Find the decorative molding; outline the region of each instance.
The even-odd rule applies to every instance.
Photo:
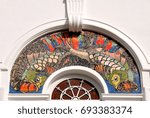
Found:
[[[8,96],[8,100],[16,100],[14,101],[21,100],[45,100],[43,101],[48,100],[49,100],[49,94],[9,94]]]
[[[0,71],[8,71],[8,69],[4,66],[2,62],[0,62]]]
[[[123,45],[131,53],[135,60],[138,65],[139,69],[141,72],[142,81],[145,81],[144,75],[143,71],[150,71],[150,64],[145,54],[136,43],[135,41],[130,38],[125,34],[117,29],[107,24],[89,19],[83,19],[83,29],[94,31],[99,33],[103,33],[111,37]],[[8,57],[4,60],[3,64],[8,70],[8,77],[11,77],[10,76],[10,70],[11,70],[14,63],[21,50],[29,43],[38,37],[39,37],[47,33],[62,30],[67,29],[68,23],[67,25],[66,19],[61,19],[63,20],[58,20],[56,21],[43,24],[31,30],[17,40],[12,52],[11,51]],[[111,97],[116,99],[119,98],[118,100],[124,100],[123,97],[126,98],[128,98],[132,100],[136,99],[141,100],[143,100],[143,96],[141,95],[128,96],[120,96],[120,98],[118,97],[115,98],[114,95],[110,96],[105,95],[107,94],[103,95],[103,97],[106,100],[105,98],[111,98]],[[11,95],[10,94],[8,98],[11,100],[16,98],[14,96]],[[22,95],[19,97],[22,98],[23,99]],[[32,96],[33,98],[35,97],[33,96]],[[46,96],[45,99],[46,101]],[[9,79],[11,78],[7,78]],[[31,97],[30,95],[29,97]],[[40,96],[39,97],[40,99]]]
[[[117,100],[122,101],[141,101],[143,100],[143,96],[142,94],[138,95],[124,94],[119,95],[121,94],[102,94],[102,101],[119,101]],[[8,96],[8,100],[14,101],[18,101],[19,99],[19,101],[24,100],[38,100],[42,101],[42,100],[46,101],[44,100],[49,100],[49,94],[38,94],[40,95],[36,94],[25,94],[27,95],[21,94],[9,94]]]
[[[66,4],[67,10],[68,19],[69,31],[74,32],[80,32],[82,29],[82,19],[83,5],[83,1],[85,0],[66,0]]]
[[[102,101],[142,101],[143,99],[143,95],[141,94],[136,95],[135,93],[135,95],[131,94],[102,94]]]
[[[136,42],[124,33],[112,26],[108,25],[108,24],[93,20],[89,19],[84,19],[83,24],[84,22],[83,29],[86,29],[102,33],[111,37],[120,43],[125,47],[127,48],[130,53],[131,53],[139,67],[140,70],[150,70],[150,65],[147,58],[146,59],[146,55],[143,51],[136,43]]]
[[[57,85],[58,84],[63,81],[67,79],[76,78],[84,79],[84,80],[88,81],[94,85],[97,89],[97,90],[101,90],[98,92],[102,92],[106,94],[110,93],[108,91],[108,90],[107,86],[103,78],[95,71],[89,68],[80,66],[69,66],[71,67],[66,67],[59,70],[53,73],[46,81],[43,87],[42,95],[43,94],[50,94],[50,98],[51,96],[51,94],[53,90]],[[99,93],[100,95],[102,94],[100,93]]]
[[[94,31],[99,33],[103,33],[115,39],[125,47],[126,47],[131,54],[132,54],[135,59],[136,63],[138,63],[139,68],[142,70],[150,70],[150,65],[146,56],[142,50],[135,42],[135,41],[130,38],[125,34],[113,27],[107,24],[97,21],[96,21],[89,19],[83,19],[83,29]],[[63,20],[58,20],[56,21],[43,24],[31,30],[21,37],[16,41],[16,44],[14,44],[13,52],[10,53],[4,61],[4,66],[5,64],[7,68],[8,66],[8,69],[11,69],[14,62],[21,50],[29,43],[35,39],[47,33],[62,30],[67,29],[67,24],[66,19],[61,19]]]

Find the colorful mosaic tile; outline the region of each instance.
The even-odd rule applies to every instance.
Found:
[[[141,84],[140,75],[137,67],[132,57],[126,49],[121,45],[113,39],[104,35],[89,31],[83,31],[80,33],[71,33],[67,31],[59,31],[61,32],[50,33],[38,38],[27,45],[21,52],[15,62],[11,72],[10,89],[10,93],[41,93],[44,84],[48,77],[54,72],[64,67],[70,66],[74,66],[78,65],[87,67],[92,69],[98,72],[104,79],[108,87],[109,93],[141,93]]]

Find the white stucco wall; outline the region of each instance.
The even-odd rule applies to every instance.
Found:
[[[12,52],[13,46],[17,40],[32,29],[42,24],[52,21],[66,18],[65,7],[64,0],[14,0],[10,1],[6,0],[0,0],[0,62],[4,60]],[[93,0],[85,0],[84,7],[85,5],[84,10],[83,17],[89,19],[91,19],[103,22],[112,26],[118,29],[134,40],[134,41],[140,48],[145,54],[147,60],[150,64],[150,48],[149,44],[150,32],[150,21],[150,1],[148,0]],[[144,84],[147,88],[145,90],[149,93],[146,95],[150,96],[150,81],[149,72],[145,72],[147,73],[143,75],[147,75]],[[7,74],[6,76],[5,73],[2,76],[7,78]],[[8,82],[9,81],[4,81],[3,83],[7,84]],[[8,88],[4,88],[7,90],[6,93],[7,95]]]
[[[9,54],[12,49],[12,46],[16,40],[27,32],[36,27],[44,23],[55,20],[62,19],[66,18],[64,0],[11,0],[0,0],[0,60],[2,60]],[[98,20],[102,22],[106,23],[122,31],[123,32],[135,41],[141,48],[145,53],[146,56],[150,63],[150,48],[149,43],[150,33],[150,1],[148,0],[93,0],[85,0],[84,16],[82,17],[86,18]]]

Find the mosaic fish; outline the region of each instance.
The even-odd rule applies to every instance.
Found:
[[[25,93],[26,92],[35,92],[33,91],[37,92],[41,86],[43,86],[45,81],[47,77],[44,75],[40,74],[37,72],[33,70],[29,70],[26,72],[26,76],[24,82],[21,83],[23,84],[21,84],[19,89],[20,91]]]
[[[60,57],[62,58],[64,54],[63,52],[61,53],[51,53],[51,55],[44,56],[44,57],[40,59],[40,58],[36,60],[34,64],[33,63],[33,68],[39,71],[42,71],[46,69],[49,74],[50,74],[55,71],[55,68],[52,66],[59,64],[57,63],[61,60]]]
[[[116,89],[121,90],[119,89],[118,88],[119,84],[123,82],[124,81],[128,80],[128,72],[129,68],[127,62],[126,64],[125,58],[121,57],[120,55],[116,56],[113,59],[113,53],[107,53],[107,56],[105,51],[105,53],[101,52],[95,50],[90,52],[84,51],[84,52],[77,50],[77,45],[76,47],[75,45],[73,49],[68,42],[66,42],[66,46],[68,47],[70,53],[88,61],[93,64],[101,66],[101,69],[106,72],[105,74],[106,78]],[[46,66],[47,63],[53,63],[57,64],[57,63],[62,60],[58,60],[59,57],[55,55],[50,55],[47,59],[46,57],[42,63],[39,59],[35,65],[34,63],[34,68],[38,70],[44,70]],[[110,49],[110,45],[112,44],[108,44],[105,49]],[[137,87],[134,83],[135,89],[136,91]],[[95,69],[96,70],[98,70],[97,66]],[[132,89],[134,88],[131,85]],[[103,43],[102,40],[101,43]],[[75,40],[77,40],[76,38]]]
[[[129,87],[128,89],[124,89],[124,91],[128,92],[130,89],[130,91],[134,91],[134,90],[136,91],[138,87],[137,86],[136,84],[128,79],[128,72],[130,72],[129,67],[127,63],[124,58],[120,56],[119,60],[116,59],[109,56],[102,52],[94,51],[88,51],[90,52],[84,51],[84,52],[76,50],[70,47],[69,44],[67,45],[71,48],[70,49],[71,54],[75,55],[83,59],[85,59],[91,63],[95,64],[96,65],[101,65],[101,69],[103,68],[105,72],[105,76],[106,78],[110,83],[111,84],[118,90],[120,91],[121,89],[117,88],[120,86],[121,83],[124,87],[124,81],[130,81],[130,83],[132,83],[129,90]]]
[[[107,38],[102,35],[97,35],[99,36],[95,37],[94,42],[95,45],[97,45],[97,47],[103,48],[104,51],[108,51],[112,53],[116,52],[119,48],[120,50],[120,47],[115,43],[111,40],[108,41]]]
[[[66,32],[60,32],[44,36],[36,42],[34,42],[26,48],[15,62],[11,75],[11,86],[15,89],[13,90],[18,90],[24,93],[29,92],[37,92],[44,83],[46,81],[47,77],[51,75],[52,73],[68,64],[71,61],[69,57],[77,57],[89,63],[91,67],[101,74],[117,91],[126,92],[137,91],[138,88],[136,83],[133,82],[134,78],[131,71],[128,63],[125,57],[122,56],[124,50],[119,47],[116,43],[111,40],[108,40],[105,36],[101,35],[94,35],[94,33],[82,32],[82,35],[78,34],[70,34]],[[73,63],[78,63],[76,59]],[[60,62],[65,61],[62,63]]]

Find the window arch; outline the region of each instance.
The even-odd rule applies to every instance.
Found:
[[[41,93],[45,82],[50,75],[54,72],[64,67],[73,66],[82,66],[90,68],[97,72],[102,76],[106,83],[109,91],[109,93],[142,93],[141,86],[141,82],[139,70],[133,58],[127,49],[114,39],[102,33],[97,33],[92,31],[84,30],[80,33],[71,33],[66,30],[62,30],[64,31],[60,31],[48,33],[37,38],[28,44],[24,48],[18,56],[15,62],[11,71],[10,89],[10,93]]]

